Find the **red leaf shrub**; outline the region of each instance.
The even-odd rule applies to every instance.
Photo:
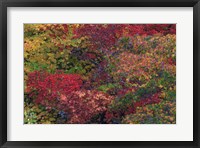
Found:
[[[127,31],[130,36],[132,36],[136,34],[141,35],[147,35],[162,34],[164,35],[169,34],[175,34],[176,32],[176,25],[174,24],[153,24],[137,25],[128,25],[127,23]]]
[[[96,115],[107,110],[107,107],[111,102],[114,98],[113,96],[110,96],[102,92],[97,91],[93,90],[78,90],[80,91],[75,91],[70,94],[65,94],[67,95],[63,97],[65,98],[62,103],[65,104],[66,107],[68,107],[70,116],[68,121],[66,122],[69,123],[85,123],[89,121],[90,121],[91,118]]]
[[[71,93],[73,91],[79,90],[82,84],[82,81],[80,75],[76,74],[64,74],[62,73],[50,74],[46,72],[38,71],[34,71],[36,72],[31,73],[28,75],[27,86],[26,92],[29,92],[29,96],[32,97],[36,97],[35,100],[37,103],[46,104],[48,100],[55,100],[59,98],[60,98],[61,94]]]
[[[54,109],[61,110],[67,112],[68,116],[67,123],[84,123],[88,121],[95,115],[99,113],[103,112],[107,110],[107,106],[112,102],[113,97],[110,96],[102,92],[99,92],[95,90],[85,90],[81,89],[82,83],[81,77],[76,74],[65,74],[61,73],[51,74],[44,72],[38,71],[33,72],[28,75],[27,87],[26,92],[29,93],[29,96],[35,99],[36,104],[41,104],[45,106],[49,109],[56,108]]]
[[[136,113],[136,108],[138,107],[142,107],[149,104],[156,104],[160,103],[161,100],[159,96],[160,96],[160,92],[158,92],[154,94],[149,97],[144,99],[145,98],[141,99],[141,100],[129,105],[128,107],[127,105],[127,110],[125,112],[115,111],[107,111],[105,115],[106,120],[109,124],[110,123],[112,119],[123,117],[122,116],[123,113],[123,116],[131,114]]]
[[[123,27],[121,27],[125,25],[118,25],[110,24],[106,25],[96,24],[84,24],[79,27],[75,29],[74,30],[74,34],[75,34],[77,38],[82,37],[88,36],[91,40],[94,43],[92,44],[98,46],[96,47],[107,48],[111,46],[114,45],[117,39],[117,34],[121,35]]]

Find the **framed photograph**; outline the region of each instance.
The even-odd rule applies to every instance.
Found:
[[[0,95],[1,106],[0,115],[0,141],[1,148],[19,147],[117,147],[200,147],[199,126],[200,107],[199,98],[199,83],[200,18],[200,0],[148,0],[124,0],[99,0],[95,1],[89,0],[26,0],[3,0],[0,4],[1,33],[0,44],[0,75],[1,80]]]

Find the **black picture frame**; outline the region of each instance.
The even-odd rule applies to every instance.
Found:
[[[32,0],[1,0],[0,3],[0,147],[5,148],[38,147],[143,147],[141,148],[150,147],[183,147],[185,148],[200,147],[200,100],[199,89],[200,82],[199,78],[200,70],[200,10],[200,4],[199,0],[94,0]],[[193,7],[193,141],[129,141],[119,141],[115,142],[111,141],[87,141],[83,142],[79,141],[61,141],[63,142],[54,141],[7,141],[7,8],[10,7]]]

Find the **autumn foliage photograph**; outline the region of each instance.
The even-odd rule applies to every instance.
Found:
[[[176,124],[176,24],[24,24],[24,120],[24,124]]]

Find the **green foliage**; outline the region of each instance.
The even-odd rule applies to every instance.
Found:
[[[126,124],[162,124],[175,124],[176,122],[176,109],[175,102],[165,101],[164,101],[158,104],[150,104],[143,107],[138,107],[136,112],[137,113],[128,115],[123,118],[122,122]]]
[[[52,110],[47,110],[45,106],[35,104],[31,99],[26,97],[25,99],[24,106],[24,123],[27,124],[54,124],[56,123],[58,111],[54,110],[50,109]]]
[[[101,91],[105,92],[105,93],[110,89],[117,87],[117,85],[115,84],[109,83],[106,85],[102,85],[98,87],[98,90]]]

